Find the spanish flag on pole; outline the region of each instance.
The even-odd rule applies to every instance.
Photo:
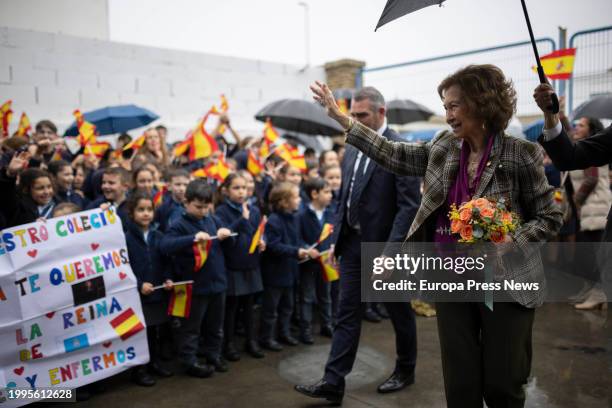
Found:
[[[123,312],[115,318],[110,321],[110,324],[120,337],[124,341],[145,328],[142,322],[140,321],[132,308],[129,308]]]
[[[146,135],[144,132],[142,135],[125,145],[122,150],[124,151],[132,149],[137,150],[141,148],[144,144],[146,140]]]
[[[221,94],[221,98],[220,109],[221,113],[225,113],[229,110],[229,105],[227,99],[224,94]],[[220,135],[224,134],[226,130],[226,127],[223,123],[219,128],[218,131]]]
[[[317,259],[321,266],[323,275],[324,282],[331,282],[339,279],[339,275],[338,270],[333,266],[329,251],[325,251],[321,253],[319,258]]]
[[[278,133],[275,128],[274,128],[270,119],[268,118],[265,123],[264,126],[264,139],[270,143],[267,144],[274,144],[279,137]]]
[[[229,174],[230,173],[230,169],[228,165],[222,157],[219,157],[216,163],[211,163],[203,169],[207,177],[211,178],[223,183]]]
[[[252,241],[249,248],[249,254],[253,254],[255,251],[264,233],[265,227],[266,221],[267,223],[267,218],[264,216],[261,221],[254,235],[253,236]]]
[[[186,139],[183,141],[176,144],[173,149],[173,156],[175,157],[179,157],[187,153],[189,150],[191,144],[191,140],[192,132],[190,131],[187,135]]]
[[[23,112],[20,118],[19,126],[17,131],[17,135],[20,136],[29,137],[29,134],[31,130],[31,124],[28,117],[25,112]]]
[[[11,110],[12,100],[9,100],[0,106],[0,127],[2,131],[2,137],[8,137],[9,133],[9,127],[12,117],[13,111]]]
[[[190,313],[190,309],[192,296],[192,286],[191,282],[186,284],[174,285],[171,295],[168,307],[167,314],[170,316],[188,318]]]
[[[84,147],[89,143],[95,142],[96,132],[96,127],[92,123],[85,121],[81,112],[78,109],[73,112],[73,114],[76,120],[79,134],[77,138],[78,141],[81,146]]]
[[[320,236],[317,242],[317,244],[319,244],[328,238],[333,232],[333,228],[334,230],[333,224],[329,223],[325,223],[323,226]]]
[[[254,154],[252,150],[248,150],[247,166],[247,170],[254,176],[256,176],[261,173],[264,169],[264,167]]]
[[[193,246],[194,258],[194,272],[198,272],[204,265],[207,259],[213,241],[209,240],[204,243],[200,242],[194,242]]]
[[[576,48],[569,48],[555,51],[549,54],[542,56],[540,59],[542,66],[547,77],[553,80],[568,80],[572,75],[576,52]],[[531,68],[536,71],[536,66]]]
[[[342,113],[347,114],[349,113],[349,107],[348,102],[346,98],[340,98],[342,99],[338,99],[337,102],[339,109]]]
[[[214,152],[220,150],[214,138],[208,134],[205,128],[205,124],[210,114],[214,114],[214,111],[211,109],[200,122],[197,127],[191,134],[191,141],[189,151],[189,160],[195,160],[208,157]]]
[[[156,193],[153,198],[153,204],[155,209],[159,208],[163,202],[163,198],[165,194],[168,190],[166,185],[162,185]]]

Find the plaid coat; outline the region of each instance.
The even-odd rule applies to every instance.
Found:
[[[541,291],[510,291],[510,296],[523,306],[534,307],[542,305],[545,295],[545,280],[538,246],[533,242],[544,242],[558,231],[562,224],[562,214],[553,203],[553,188],[549,186],[545,176],[541,150],[537,144],[501,134],[496,137],[486,166],[482,174],[479,186],[473,198],[483,197],[498,199],[504,197],[510,209],[519,215],[522,223],[514,235],[514,241],[522,253],[521,260],[505,266],[501,279],[513,279],[520,283],[539,282]],[[348,133],[346,141],[359,149],[381,166],[396,174],[423,177],[424,185],[421,205],[407,234],[406,241],[430,240],[436,216],[431,217],[443,204],[459,170],[461,142],[452,132],[443,132],[427,144],[417,144],[389,141],[356,121]]]

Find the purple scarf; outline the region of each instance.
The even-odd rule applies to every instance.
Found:
[[[459,206],[463,203],[472,199],[479,185],[481,177],[490,155],[495,137],[491,135],[488,139],[486,148],[478,166],[473,182],[473,184],[470,188],[469,182],[468,167],[469,155],[471,151],[469,144],[464,141],[462,143],[459,169],[459,173],[448,192],[446,202],[438,216],[434,238],[434,242],[456,242],[457,238],[450,233],[450,221],[448,217],[448,213],[452,204]]]

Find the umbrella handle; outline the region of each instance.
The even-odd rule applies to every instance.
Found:
[[[556,93],[552,93],[554,94],[551,94],[551,98],[552,104],[547,107],[548,111],[556,115],[559,111],[559,102]],[[544,84],[548,83],[548,82],[544,73],[543,67],[538,63],[537,71],[540,79],[540,83]]]

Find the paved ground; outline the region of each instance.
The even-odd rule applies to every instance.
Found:
[[[312,407],[325,406],[298,394],[291,389],[296,382],[314,382],[320,378],[329,347],[328,339],[318,338],[315,346],[298,346],[279,353],[269,353],[265,359],[256,360],[244,355],[240,362],[231,364],[230,371],[207,379],[196,379],[180,375],[159,381],[157,386],[150,388],[139,387],[131,384],[127,372],[109,380],[106,392],[78,405],[85,408],[196,407]],[[531,381],[529,385],[527,407],[550,408],[603,408],[612,406],[612,330],[607,312],[578,312],[563,304],[551,304],[537,310],[534,332],[534,357]],[[445,407],[435,318],[418,318],[418,355],[416,384],[400,392],[383,396],[376,393],[376,386],[392,371],[394,355],[394,339],[392,327],[388,321],[378,324],[364,323],[358,360],[354,372],[348,378],[344,407]]]

